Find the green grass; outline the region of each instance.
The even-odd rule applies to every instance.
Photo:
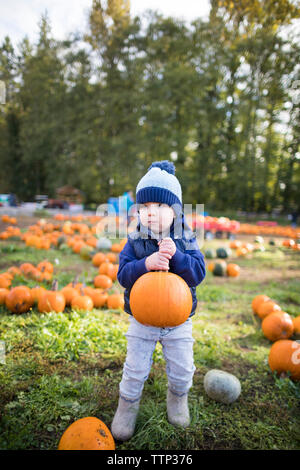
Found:
[[[198,307],[193,320],[195,375],[189,398],[191,425],[185,429],[175,428],[168,423],[166,411],[167,379],[161,345],[156,346],[152,370],[145,385],[134,436],[125,443],[117,442],[117,450],[156,449],[176,450],[189,449],[300,449],[300,421],[299,412],[300,386],[286,377],[277,377],[269,370],[268,357],[271,344],[262,334],[259,320],[251,312],[251,301],[256,294],[264,293],[275,299],[285,311],[295,316],[300,314],[300,253],[273,247],[262,253],[254,253],[246,258],[230,259],[241,265],[241,275],[237,278],[217,278],[209,272],[201,285],[197,287]],[[124,334],[128,326],[128,315],[122,312],[96,309],[88,313],[78,312],[69,309],[64,313],[39,314],[35,309],[21,315],[10,314],[4,307],[0,307],[0,340],[5,342],[6,355],[4,364],[0,364],[0,449],[56,449],[62,433],[74,420],[87,416],[96,416],[110,426],[118,401],[118,388],[126,352],[126,339]],[[55,275],[61,288],[79,274],[79,281],[91,283],[96,270],[89,261],[82,260],[69,250],[65,254],[57,250],[41,251],[26,247],[20,242],[1,242],[0,272],[26,261],[36,264],[45,258],[55,263]],[[235,374],[241,382],[242,392],[238,400],[230,405],[215,402],[206,395],[203,384],[204,375],[214,367]],[[228,241],[215,240],[205,243],[205,248],[225,245]],[[15,278],[14,283],[25,283],[30,286],[36,284],[23,278]]]

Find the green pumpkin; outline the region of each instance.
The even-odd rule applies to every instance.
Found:
[[[62,244],[66,244],[67,240],[68,239],[64,236],[60,236],[57,241],[57,245],[59,248]]]
[[[213,271],[213,275],[218,276],[226,276],[227,272],[227,263],[224,261],[220,261],[215,263]]]
[[[80,251],[80,257],[85,260],[90,260],[92,256],[92,254],[93,248],[88,246],[83,246]]]
[[[205,250],[205,257],[208,259],[212,259],[216,257],[216,251],[213,249],[209,249]]]
[[[216,252],[218,258],[225,259],[231,256],[232,252],[230,248],[226,247],[221,247],[217,249]]]
[[[60,244],[58,248],[60,248],[58,249],[65,252],[70,251],[70,247],[65,243],[61,243],[63,244]]]
[[[262,236],[256,236],[254,242],[260,244],[264,243],[264,240]]]
[[[272,239],[270,240],[269,241],[269,245],[274,246],[276,245],[275,241]]]

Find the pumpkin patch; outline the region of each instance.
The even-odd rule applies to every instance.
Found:
[[[76,421],[77,409],[88,420],[93,417],[85,410],[99,409],[99,417],[110,423],[115,397],[110,397],[112,387],[102,388],[120,369],[120,358],[124,356],[124,345],[121,341],[128,327],[128,316],[124,309],[124,289],[118,282],[119,256],[128,239],[123,239],[113,243],[106,238],[96,238],[97,219],[93,224],[87,219],[67,219],[58,215],[50,221],[40,221],[19,234],[19,240],[13,241],[11,228],[7,231],[8,237],[0,241],[0,248],[11,243],[25,250],[23,258],[6,264],[0,272],[0,281],[4,287],[0,287],[0,317],[14,319],[15,323],[10,333],[16,342],[14,348],[43,355],[44,349],[51,359],[48,366],[54,392],[62,390],[65,375],[69,396],[56,397],[57,403],[62,399],[63,407],[57,422],[49,425],[48,436],[55,435],[55,445],[60,447],[104,449],[105,443],[97,439],[97,428],[95,433],[86,420],[79,433],[64,434]],[[285,262],[298,262],[297,244],[288,244],[276,239],[274,245],[269,243],[266,234],[251,238],[223,241],[217,239],[206,242],[201,250],[205,256],[207,275],[202,285],[197,287],[198,306],[193,322],[195,333],[195,354],[198,376],[194,386],[204,386],[204,377],[210,377],[209,371],[216,372],[213,364],[217,364],[216,383],[205,384],[204,402],[209,406],[232,407],[232,418],[237,409],[241,409],[250,424],[251,420],[245,405],[256,386],[263,390],[273,407],[277,406],[270,393],[279,398],[281,391],[277,381],[292,380],[296,387],[299,382],[299,341],[300,335],[297,293],[293,291],[289,297],[284,276],[288,268],[281,273],[282,285],[272,274],[272,267],[268,268],[269,279],[259,277],[266,274],[261,267],[273,263],[272,254],[284,256]],[[167,328],[182,324],[191,312],[191,292],[188,286],[182,287],[182,277],[179,284],[171,277],[176,275],[170,272],[149,272],[150,281],[140,276],[141,285],[131,291],[135,316],[139,322]],[[155,365],[153,378],[160,383],[155,373],[164,367],[163,353],[158,349],[154,355]],[[223,391],[223,382],[231,374],[239,378]],[[26,287],[30,294],[21,296],[23,288],[15,298],[11,293],[15,287]],[[105,413],[101,413],[102,400],[107,400]],[[56,385],[54,369],[61,371]],[[76,392],[83,373],[82,391]],[[266,414],[271,413],[268,402],[264,409]],[[148,387],[149,394],[154,391],[150,381]],[[234,408],[234,400],[238,400],[238,408]],[[155,279],[156,275],[169,281]],[[298,272],[295,268],[295,286]],[[12,303],[7,303],[8,295]],[[108,446],[116,445],[110,441]]]

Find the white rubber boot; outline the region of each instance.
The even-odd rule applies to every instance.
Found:
[[[189,426],[190,422],[189,410],[188,405],[188,393],[181,396],[175,395],[177,394],[172,393],[170,389],[168,389],[167,398],[167,407],[168,419],[171,424],[180,426],[185,427]]]
[[[136,420],[139,408],[140,399],[136,401],[132,402],[123,398],[120,396],[117,410],[113,419],[111,427],[111,431],[114,438],[121,441],[125,441],[131,438],[134,433]]]

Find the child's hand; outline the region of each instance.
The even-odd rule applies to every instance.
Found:
[[[148,271],[155,270],[161,270],[168,271],[169,267],[169,263],[168,259],[164,254],[159,251],[158,251],[147,257],[145,261],[146,268]]]
[[[158,242],[159,248],[159,252],[165,255],[168,259],[172,258],[176,251],[176,246],[174,242],[171,238],[167,237]]]

